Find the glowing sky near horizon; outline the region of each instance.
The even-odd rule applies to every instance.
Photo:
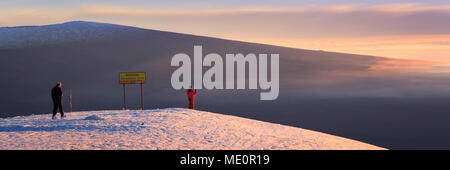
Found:
[[[320,1],[308,0],[303,1],[285,0],[255,0],[203,1],[199,0],[187,1],[176,0],[168,2],[164,1],[134,0],[129,1],[109,0],[91,1],[83,0],[79,1],[69,0],[65,1],[47,0],[16,0],[14,1],[0,1],[0,26],[41,25],[59,23],[76,20],[103,22],[184,33],[268,44],[307,49],[331,51],[381,56],[396,58],[427,60],[445,64],[450,64],[450,2],[443,0],[420,1],[416,0],[403,1],[395,0],[324,0]]]

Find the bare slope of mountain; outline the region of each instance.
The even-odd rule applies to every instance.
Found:
[[[50,89],[59,81],[63,82],[65,109],[67,110],[68,93],[70,89],[73,94],[73,106],[75,110],[122,109],[122,87],[118,82],[118,72],[135,71],[145,71],[148,75],[148,83],[144,85],[145,108],[185,107],[187,103],[185,91],[176,91],[171,87],[170,78],[172,73],[176,68],[170,66],[171,57],[178,53],[185,53],[193,57],[193,45],[203,45],[203,53],[217,53],[224,57],[226,53],[280,53],[280,95],[276,101],[259,101],[259,90],[198,90],[197,108],[217,112],[311,129],[358,140],[389,148],[427,148],[435,146],[442,148],[450,148],[450,138],[440,134],[448,131],[450,104],[450,76],[446,73],[435,73],[416,69],[426,65],[422,62],[399,60],[370,56],[306,50],[183,34],[109,24],[78,21],[46,26],[0,27],[0,76],[2,80],[0,87],[0,115],[3,117],[33,113],[47,113],[51,111]],[[127,89],[127,102],[129,108],[139,108],[139,86],[129,85]]]
[[[7,113],[28,112],[42,112],[48,110],[48,90],[58,81],[62,81],[65,89],[72,89],[74,94],[75,108],[79,109],[104,108],[121,108],[121,101],[122,91],[117,79],[118,71],[147,71],[150,80],[146,87],[145,95],[150,97],[145,102],[154,106],[165,101],[183,101],[183,93],[173,90],[170,84],[171,74],[175,68],[169,66],[173,55],[182,52],[192,56],[194,45],[203,45],[203,54],[214,52],[223,55],[227,53],[279,53],[281,58],[280,83],[282,87],[299,85],[298,81],[308,81],[321,74],[359,73],[364,71],[368,71],[379,62],[388,59],[367,56],[304,50],[212,38],[151,30],[108,24],[85,22],[71,22],[62,24],[48,26],[1,28],[0,33],[1,76],[9,83],[2,84],[2,94],[9,96],[0,99],[4,105],[2,111]],[[240,95],[250,100],[258,100],[257,96],[245,97],[249,94],[258,95],[252,91],[244,91],[240,94],[218,91],[212,91],[201,97],[221,95],[224,100],[230,100]]]

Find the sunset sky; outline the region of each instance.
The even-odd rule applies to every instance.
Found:
[[[450,64],[450,2],[446,0],[430,0],[426,1],[412,0],[407,1],[391,0],[343,0],[339,1],[331,0],[306,0],[302,1],[286,0],[239,0],[217,1],[211,0],[203,1],[197,0],[191,1],[177,0],[169,2],[150,0],[132,0],[128,1],[110,0],[91,1],[83,0],[79,1],[69,0],[12,0],[10,1],[0,1],[0,26],[42,25],[59,23],[77,20],[103,22],[176,32],[253,42],[308,49],[364,54],[398,58],[416,59],[433,61],[444,64]]]

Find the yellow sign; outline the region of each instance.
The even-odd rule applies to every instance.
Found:
[[[119,83],[122,84],[142,84],[146,83],[146,72],[120,72],[119,75]]]

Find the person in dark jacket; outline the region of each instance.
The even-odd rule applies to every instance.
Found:
[[[57,113],[58,107],[61,114],[61,118],[64,118],[64,111],[62,105],[62,99],[63,93],[61,87],[62,86],[61,82],[58,82],[56,86],[52,88],[51,93],[53,104],[53,112],[52,119],[55,119],[55,117]]]
[[[187,90],[187,94],[189,103],[189,109],[193,109],[194,108],[194,104],[196,92],[196,90],[193,90],[192,87],[191,88]]]

